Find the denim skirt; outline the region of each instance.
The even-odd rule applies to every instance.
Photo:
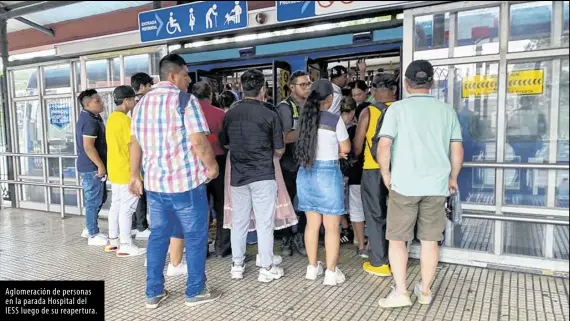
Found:
[[[297,176],[297,196],[298,200],[297,211],[311,211],[326,215],[340,216],[345,214],[343,184],[343,180],[338,161],[332,160],[321,161],[317,160],[311,168],[306,168],[300,167]]]

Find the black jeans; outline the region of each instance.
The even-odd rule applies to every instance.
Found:
[[[148,229],[147,212],[147,207],[146,192],[143,188],[143,193],[139,200],[135,213],[132,220],[132,229],[135,229],[141,232]]]
[[[361,195],[368,234],[369,242],[371,247],[370,260],[371,265],[377,267],[388,263],[388,242],[386,238],[387,204],[387,199],[389,192],[382,180],[379,169],[374,169],[368,170],[363,170],[361,186]]]
[[[291,171],[283,170],[282,173],[286,187],[288,193],[292,203],[293,203],[295,198],[297,194],[297,187],[296,183],[297,175],[297,171]],[[283,237],[289,237],[294,234],[299,233],[304,234],[305,229],[307,221],[306,217],[304,212],[296,212],[298,217],[298,221],[296,233],[293,232],[293,228],[291,226],[283,231]]]
[[[210,196],[213,198],[214,208],[216,215],[216,226],[215,249],[215,255],[222,255],[231,251],[230,229],[223,229],[224,217],[224,193],[225,185],[224,187],[225,171],[227,154],[216,156],[216,158],[219,168],[219,174],[217,178],[208,183],[207,188],[208,200]]]

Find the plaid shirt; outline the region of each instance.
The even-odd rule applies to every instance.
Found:
[[[198,158],[190,141],[190,135],[197,133],[209,134],[209,129],[198,100],[193,96],[180,90],[171,83],[162,81],[156,84],[150,92],[140,99],[133,112],[131,131],[138,141],[143,151],[143,168],[145,189],[152,192],[171,193],[179,193],[188,191],[197,187],[207,181],[206,168]]]

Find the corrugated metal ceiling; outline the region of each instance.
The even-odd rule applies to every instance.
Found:
[[[56,23],[106,13],[128,8],[141,6],[152,3],[152,1],[84,1],[82,2],[39,12],[23,16],[25,18],[40,25],[45,26]],[[14,19],[9,19],[7,25],[7,32],[11,32],[32,28],[27,25],[20,22]],[[4,5],[16,3],[21,1],[1,1]]]

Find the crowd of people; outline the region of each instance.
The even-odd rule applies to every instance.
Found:
[[[409,306],[412,302],[406,287],[407,243],[417,237],[421,242],[421,280],[413,290],[420,304],[429,304],[432,299],[430,287],[434,279],[446,217],[444,208],[446,197],[458,189],[457,180],[463,159],[460,127],[454,109],[431,96],[434,69],[428,61],[418,60],[408,66],[403,84],[410,97],[398,101],[399,77],[398,73],[378,72],[368,85],[363,79],[349,83],[349,71],[343,66],[332,67],[329,79],[312,80],[303,70],[292,73],[288,86],[291,95],[275,106],[268,100],[267,83],[262,72],[255,69],[246,70],[240,77],[241,91],[227,90],[217,96],[209,82],[199,82],[190,87],[190,79],[184,59],[174,53],[160,60],[160,81],[156,83],[145,73],[133,74],[130,86],[118,86],[113,93],[115,108],[105,124],[100,114],[105,110],[101,99],[94,89],[84,90],[78,98],[82,107],[76,128],[78,157],[77,167],[81,177],[85,202],[86,227],[82,234],[91,246],[101,246],[120,257],[146,255],[147,276],[146,307],[155,309],[170,293],[165,289],[164,269],[168,252],[170,256],[167,275],[187,274],[186,305],[192,306],[213,301],[221,296],[221,292],[206,285],[206,258],[210,255],[208,231],[211,221],[215,221],[214,255],[218,257],[232,256],[230,279],[242,279],[247,270],[245,256],[249,233],[256,232],[258,280],[265,283],[280,279],[286,273],[280,265],[285,257],[298,253],[307,257],[306,279],[314,281],[323,276],[323,285],[341,285],[347,279],[337,264],[341,243],[354,242],[358,257],[364,257],[363,270],[379,277],[394,276],[396,287],[379,305],[385,308]],[[108,236],[98,229],[98,214],[106,200],[106,179],[111,182],[112,190]],[[319,238],[324,235],[326,261],[318,261]],[[146,250],[133,243],[132,236],[149,239]],[[280,254],[274,254],[274,239],[282,238]]]

